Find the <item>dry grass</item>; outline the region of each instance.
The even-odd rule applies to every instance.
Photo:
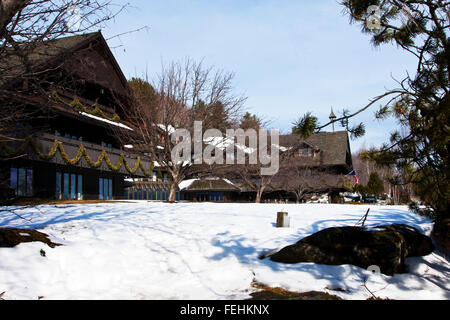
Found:
[[[259,290],[250,294],[253,297],[248,300],[342,300],[340,297],[323,292],[314,291],[302,292],[297,292],[289,291],[279,287],[269,287],[259,283],[253,282],[251,286]]]

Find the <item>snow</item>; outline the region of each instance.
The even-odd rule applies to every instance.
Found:
[[[235,138],[226,136],[227,137],[218,136],[214,136],[216,137],[207,137],[203,138],[203,142],[207,143],[209,145],[213,146],[218,149],[225,151],[227,147],[232,146],[234,145],[236,148],[241,150],[245,153],[249,154],[253,153],[257,151],[257,149],[249,147],[245,145],[239,144],[235,142]]]
[[[174,127],[171,125],[170,124],[166,126],[167,125],[161,124],[157,124],[157,126],[165,132],[171,134],[175,132],[176,131],[175,127]]]
[[[183,190],[187,188],[194,182],[200,179],[187,179],[182,181],[178,184],[179,190]]]
[[[183,190],[187,188],[191,185],[196,181],[200,180],[201,179],[197,179],[193,178],[195,179],[187,179],[182,181],[178,184],[179,190]],[[209,180],[222,180],[234,186],[236,185],[229,180],[225,178],[211,177],[213,178],[206,178]]]
[[[99,121],[105,122],[111,125],[117,126],[123,128],[133,131],[131,128],[121,123],[112,121],[107,119],[102,118],[85,112],[80,112],[81,115],[95,119]]]
[[[407,258],[409,273],[388,276],[371,272],[352,265],[329,266],[310,263],[284,264],[257,259],[261,253],[283,247],[317,231],[333,226],[355,225],[370,206],[370,213],[365,224],[371,226],[388,223],[403,223],[416,227],[427,235],[432,229],[431,221],[412,213],[404,206],[384,206],[321,204],[274,204],[178,203],[174,204],[144,201],[131,201],[90,204],[43,205],[38,208],[28,208],[17,212],[30,222],[7,212],[0,213],[0,227],[33,228],[48,234],[52,240],[64,245],[51,248],[40,242],[23,243],[13,248],[0,248],[0,292],[5,292],[3,299],[106,299],[244,299],[249,297],[253,281],[294,291],[323,291],[348,299],[366,299],[372,296],[366,288],[379,297],[394,299],[450,299],[450,267],[448,261],[436,252],[424,257]],[[277,211],[287,211],[291,220],[290,228],[275,228]],[[39,255],[42,248],[46,256]]]

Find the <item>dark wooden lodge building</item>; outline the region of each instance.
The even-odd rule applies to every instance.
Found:
[[[44,98],[31,90],[27,91],[27,78],[21,65],[13,60],[3,61],[0,56],[1,86],[19,94],[9,99],[0,101],[0,106],[4,103],[16,103],[30,112],[31,116],[25,121],[17,121],[13,140],[0,142],[0,183],[6,184],[17,197],[36,197],[50,199],[92,200],[127,199],[167,200],[170,186],[169,176],[163,167],[155,167],[148,156],[134,152],[132,144],[120,143],[114,133],[118,130],[131,130],[123,120],[127,106],[134,98],[127,81],[101,33],[97,32],[48,41],[37,45],[29,55],[33,74],[42,77],[43,88],[48,96]],[[347,131],[327,133],[317,133],[304,140],[295,135],[280,135],[280,145],[293,153],[293,162],[281,165],[279,173],[265,189],[262,197],[263,201],[273,199],[288,199],[295,201],[292,185],[305,180],[304,192],[343,192],[342,178],[351,170],[352,162]],[[256,192],[241,181],[210,176],[203,176],[177,191],[176,200],[201,201],[254,201]],[[295,175],[295,169],[301,167],[311,174]]]
[[[268,199],[283,199],[291,201],[299,201],[295,192],[303,192],[302,201],[314,194],[328,194],[331,202],[333,197],[339,197],[339,193],[347,190],[348,184],[351,180],[348,174],[353,168],[351,152],[349,139],[347,131],[338,131],[334,132],[322,132],[316,133],[304,140],[296,134],[280,135],[280,145],[288,148],[291,156],[290,160],[281,164],[279,174],[275,176],[265,193],[264,197]]]
[[[34,113],[27,121],[16,122],[16,141],[0,141],[0,157],[8,160],[0,162],[2,175],[17,196],[62,199],[123,199],[126,186],[125,177],[145,178],[156,174],[153,169],[151,160],[144,155],[134,153],[131,145],[121,145],[115,137],[112,130],[130,130],[120,119],[130,97],[130,89],[127,81],[101,33],[97,32],[44,42],[35,48],[29,57],[32,62],[35,73],[45,78],[46,90],[51,97],[46,100],[32,92],[26,94],[27,80],[20,77],[20,66],[10,69],[12,74],[17,71],[17,77],[9,77],[10,81],[1,85],[21,89],[23,101],[16,101]],[[14,61],[0,61],[12,65]]]
[[[347,131],[340,131],[336,132],[324,132],[316,133],[305,139],[293,134],[279,136],[280,147],[280,164],[279,172],[275,175],[264,189],[261,200],[265,202],[281,201],[300,202],[314,195],[323,194],[328,194],[330,202],[334,198],[338,198],[340,192],[347,191],[346,186],[351,180],[348,174],[352,169],[352,160],[349,140]],[[254,202],[256,198],[255,186],[259,186],[261,177],[248,175],[245,182],[238,174],[229,174],[234,171],[233,166],[228,166],[228,173],[215,176],[213,174],[184,181],[180,186],[180,191],[184,199],[192,201],[235,202]],[[288,160],[281,155],[283,153],[288,153]],[[215,170],[216,174],[221,170]]]
[[[241,189],[226,179],[218,178],[205,178],[201,179],[192,179],[184,181],[180,186],[180,192],[184,200],[199,202],[207,201],[218,202],[234,202],[240,200]],[[186,185],[182,184],[186,182]]]

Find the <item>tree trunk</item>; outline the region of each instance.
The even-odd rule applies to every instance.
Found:
[[[295,192],[294,192],[296,196],[296,202],[297,204],[301,203],[301,201],[303,197],[303,191],[297,191]]]
[[[168,202],[172,203],[176,201],[177,184],[175,180],[173,180],[171,184],[170,189],[169,195]]]
[[[257,190],[255,203],[260,203],[261,201],[263,190],[263,188],[260,188]]]

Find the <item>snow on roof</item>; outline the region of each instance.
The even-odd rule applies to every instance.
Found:
[[[182,190],[189,187],[192,183],[200,179],[188,179],[186,180],[181,181],[178,185],[179,189]]]
[[[112,125],[120,127],[133,131],[131,128],[121,123],[116,122],[105,119],[94,115],[89,114],[85,112],[80,112],[81,115],[89,117],[100,121],[105,122]]]
[[[233,145],[237,148],[244,151],[244,153],[250,154],[256,151],[256,149],[254,148],[247,147],[247,146],[235,143],[234,137],[230,138],[226,136],[224,137],[219,136],[217,137],[211,137],[203,138],[203,141],[208,144],[213,146],[216,148],[223,150],[227,148],[228,146]]]
[[[165,126],[167,125],[161,124],[157,124],[158,127],[167,132],[170,134],[174,133],[176,131],[175,127],[174,127],[171,125]]]

